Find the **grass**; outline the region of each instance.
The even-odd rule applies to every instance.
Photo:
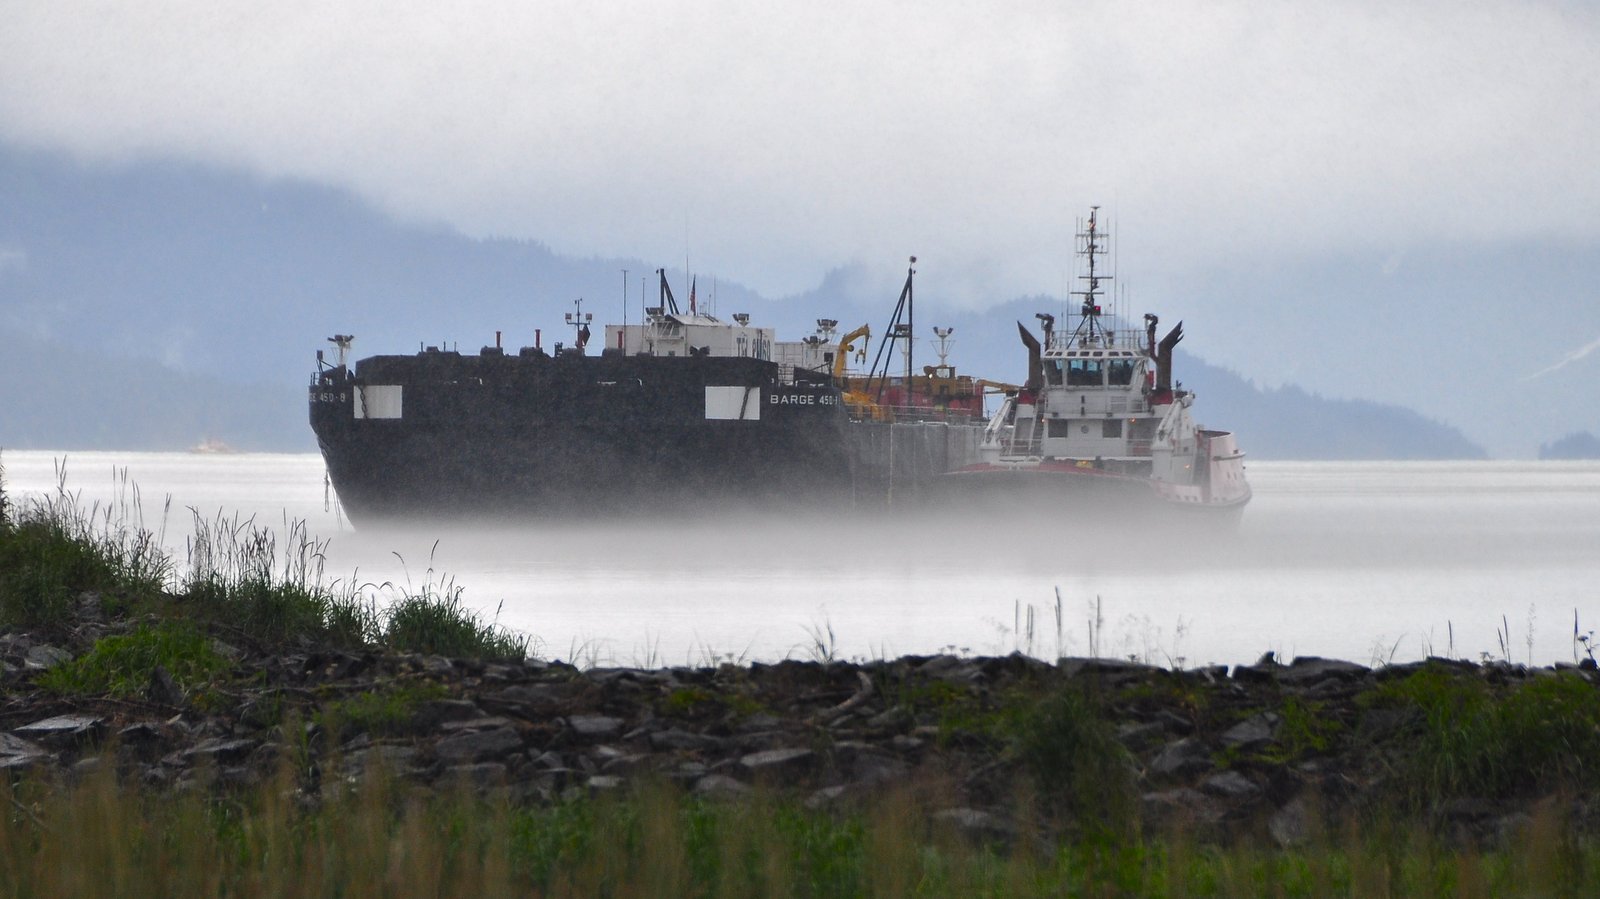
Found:
[[[302,796],[290,770],[256,791],[217,799],[199,791],[159,795],[116,780],[113,765],[102,765],[97,774],[71,784],[7,781],[0,819],[0,891],[7,895],[367,895],[698,896],[844,897],[861,896],[1287,896],[1583,896],[1600,872],[1600,845],[1562,838],[1557,820],[1541,816],[1503,847],[1487,851],[1458,849],[1422,831],[1381,827],[1344,829],[1305,849],[1201,846],[1180,833],[1045,840],[1023,834],[1004,840],[966,834],[937,815],[940,798],[908,789],[836,811],[815,810],[767,791],[735,804],[699,799],[665,784],[645,784],[615,797],[583,798],[541,807],[520,806],[503,797],[420,791],[380,776],[328,787],[315,799]]]
[[[6,503],[0,521],[0,627],[64,636],[78,620],[80,596],[92,593],[114,617],[145,615],[184,619],[267,651],[297,645],[364,647],[492,659],[521,659],[528,654],[532,639],[481,619],[462,602],[462,591],[450,582],[424,583],[420,589],[324,579],[325,543],[310,536],[303,521],[286,521],[278,533],[247,518],[206,518],[192,510],[194,530],[186,542],[188,562],[180,567],[163,548],[161,535],[143,527],[142,503],[123,471],[118,501],[84,507],[76,494],[66,491],[64,468],[57,466],[58,488],[49,494]]]
[[[445,698],[448,692],[439,684],[422,682],[393,685],[359,693],[324,705],[319,715],[319,724],[335,734],[365,733],[375,736],[401,735],[413,724],[418,706],[428,701]]]
[[[38,680],[39,686],[60,693],[102,695],[123,698],[137,697],[145,693],[157,668],[165,670],[179,689],[188,692],[201,689],[226,672],[230,663],[212,647],[211,640],[185,621],[168,621],[153,625],[141,624],[131,633],[100,638],[88,653],[49,669]]]
[[[527,637],[509,632],[494,624],[482,622],[462,605],[460,588],[447,584],[441,589],[426,587],[419,593],[402,595],[388,610],[381,642],[393,649],[451,656],[470,656],[493,659],[514,660],[523,658],[528,654],[529,642]]]
[[[115,606],[137,603],[159,596],[173,570],[171,559],[162,551],[159,536],[136,524],[139,507],[137,489],[128,487],[124,476],[121,502],[83,506],[79,496],[59,486],[55,492],[17,506],[7,502],[0,520],[0,626],[58,632],[66,628],[75,617],[77,596],[91,590]],[[64,481],[64,471],[58,467],[58,481]]]
[[[1030,774],[1046,810],[1092,833],[1127,835],[1137,825],[1137,788],[1132,757],[1115,737],[1114,730],[1094,696],[1077,686],[1069,685],[1050,692],[1017,717],[1013,728],[1015,751]]]
[[[1501,799],[1600,789],[1600,689],[1577,672],[1552,672],[1509,686],[1494,685],[1484,676],[1494,674],[1493,668],[1464,672],[1433,664],[1404,678],[1378,687],[1364,702],[1370,708],[1413,709],[1415,719],[1404,736],[1406,749],[1396,767],[1403,787],[1413,803],[1421,807],[1439,798],[1471,797]]]

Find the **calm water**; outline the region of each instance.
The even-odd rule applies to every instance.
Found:
[[[119,502],[137,485],[146,528],[161,531],[181,562],[195,512],[241,516],[276,529],[297,518],[327,540],[327,576],[413,585],[453,577],[468,604],[536,637],[543,656],[593,664],[675,664],[813,656],[820,642],[843,658],[939,652],[1130,655],[1154,661],[1244,663],[1271,649],[1281,656],[1324,655],[1364,662],[1448,653],[1474,659],[1484,653],[1543,663],[1574,658],[1574,613],[1583,632],[1600,627],[1600,463],[1252,463],[1248,472],[1257,494],[1236,535],[1157,532],[1059,515],[940,518],[867,523],[772,516],[716,521],[354,531],[325,496],[322,461],[316,455],[75,453],[66,456],[66,486],[86,504]],[[7,451],[1,459],[12,500],[56,489],[62,453]]]

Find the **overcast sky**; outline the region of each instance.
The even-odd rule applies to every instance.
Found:
[[[406,218],[444,221],[470,234],[531,237],[565,253],[682,260],[776,296],[813,287],[828,267],[861,260],[894,280],[909,252],[939,266],[942,292],[976,305],[1033,292],[1058,292],[1070,264],[1072,226],[1091,202],[1106,205],[1120,224],[1122,265],[1166,275],[1197,265],[1452,241],[1526,240],[1589,244],[1600,238],[1600,16],[1589,3],[1132,3],[593,2],[86,2],[0,0],[0,138],[109,162],[166,155],[347,186]]]

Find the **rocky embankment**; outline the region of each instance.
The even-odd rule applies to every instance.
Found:
[[[203,689],[181,687],[165,669],[153,668],[141,695],[76,695],[43,689],[41,674],[87,650],[16,632],[0,638],[6,696],[0,711],[0,765],[12,774],[81,776],[112,764],[124,780],[158,788],[231,788],[263,783],[289,766],[308,797],[378,766],[424,786],[468,782],[534,804],[616,792],[653,779],[670,781],[695,794],[736,799],[758,788],[778,789],[815,807],[846,806],[897,789],[924,790],[951,824],[1001,839],[1047,818],[1042,806],[1017,801],[1050,777],[1019,733],[1050,737],[1030,716],[1042,698],[1068,690],[1090,699],[1097,725],[1111,736],[1109,758],[1092,760],[1128,774],[1130,808],[1146,828],[1180,827],[1205,839],[1255,838],[1292,846],[1362,811],[1399,807],[1423,711],[1374,696],[1424,668],[1504,692],[1557,671],[1442,661],[1375,668],[1316,658],[1177,671],[1112,660],[1064,659],[1055,667],[1030,658],[909,657],[863,664],[796,661],[711,668],[578,668],[558,662],[489,663],[432,656],[305,649],[263,652],[213,637],[212,645],[229,663],[228,673]],[[1432,824],[1473,839],[1494,839],[1526,824],[1546,796],[1528,790],[1525,795],[1454,795],[1414,808]],[[1562,797],[1566,819],[1592,830],[1592,795]],[[1593,684],[1593,665],[1559,674]]]

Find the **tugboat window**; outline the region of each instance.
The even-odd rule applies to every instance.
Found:
[[[1108,383],[1113,386],[1125,386],[1132,383],[1134,372],[1134,362],[1130,359],[1113,359],[1108,362]]]
[[[1122,435],[1122,421],[1119,419],[1108,419],[1103,421],[1102,437],[1107,438],[1120,438]]]
[[[1102,361],[1083,358],[1069,360],[1068,379],[1068,386],[1102,386]]]
[[[1059,360],[1048,360],[1044,366],[1044,370],[1048,383],[1059,387],[1063,382],[1062,368],[1063,363]]]

